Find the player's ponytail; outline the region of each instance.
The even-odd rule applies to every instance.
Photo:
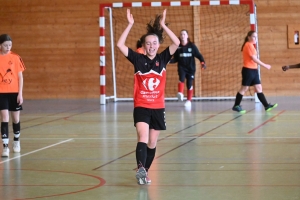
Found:
[[[163,43],[164,39],[163,33],[163,29],[160,24],[160,21],[162,17],[161,15],[156,15],[155,19],[150,21],[151,22],[147,23],[147,35],[146,33],[145,37],[151,35],[156,35],[158,38],[160,44]],[[167,26],[168,26],[167,22],[166,25]]]
[[[245,36],[244,42],[242,46],[241,51],[243,51],[243,48],[246,43],[247,41],[248,43],[248,37],[251,37],[254,32],[255,34],[255,31],[252,31],[252,30],[248,32],[246,38]]]

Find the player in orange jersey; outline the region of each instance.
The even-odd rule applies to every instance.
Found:
[[[241,108],[240,104],[245,93],[249,88],[249,86],[254,86],[257,93],[257,96],[265,108],[266,111],[269,111],[278,106],[276,105],[278,104],[271,105],[273,104],[268,103],[262,91],[262,87],[259,75],[258,68],[258,64],[266,68],[266,69],[270,69],[271,65],[263,63],[263,62],[259,60],[257,56],[257,52],[254,46],[255,43],[256,45],[257,39],[257,33],[254,31],[249,31],[245,39],[241,50],[243,54],[243,58],[242,79],[242,85],[236,96],[235,103],[232,109],[234,111],[236,111],[240,113],[245,113],[246,111]]]
[[[127,47],[125,44],[126,39],[134,23],[133,15],[131,14],[129,9],[127,9],[127,13],[128,25],[120,37],[117,44],[119,49],[134,66],[134,109],[133,113],[134,117],[134,124],[136,128],[138,138],[138,142],[136,148],[136,160],[138,169],[136,175],[139,184],[145,184],[150,182],[147,171],[150,167],[155,156],[157,141],[160,131],[166,129],[165,118],[165,104],[164,96],[166,80],[166,67],[172,56],[178,47],[180,42],[176,35],[169,29],[165,23],[166,13],[165,9],[162,15],[157,15],[154,21],[147,24],[147,32],[145,36],[145,40],[143,46],[147,55],[140,54]],[[164,50],[160,53],[157,53],[161,43],[163,42],[163,31],[165,31],[171,40],[171,44]]]
[[[143,46],[144,40],[144,36],[143,36],[137,41],[136,46],[136,52],[142,54],[146,55],[144,54],[146,54],[145,50]]]
[[[20,143],[19,139],[20,135],[20,110],[22,110],[23,96],[23,77],[22,73],[25,69],[25,66],[20,56],[12,52],[11,53],[12,44],[12,40],[10,36],[6,34],[2,34],[0,37],[0,103],[1,121],[1,132],[3,147],[2,157],[9,157],[9,146],[8,148],[9,140],[9,132],[8,128],[9,116],[9,111],[11,114],[14,136],[13,151],[17,153],[20,152]]]

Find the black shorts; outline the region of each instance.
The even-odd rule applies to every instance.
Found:
[[[184,69],[179,67],[178,70],[179,80],[180,82],[184,82],[186,80],[184,79],[190,80],[194,80],[195,72],[187,71]]]
[[[0,110],[19,111],[22,110],[22,105],[18,105],[17,100],[18,93],[0,93]]]
[[[260,78],[259,75],[258,69],[252,69],[244,67],[242,69],[242,85],[245,86],[251,86],[259,84],[261,84]]]
[[[144,122],[148,124],[149,124],[149,129],[160,130],[166,130],[165,113],[165,109],[152,109],[140,107],[135,107],[133,113],[134,122],[134,126],[139,122]]]

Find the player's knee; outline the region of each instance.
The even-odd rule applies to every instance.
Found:
[[[1,116],[2,122],[8,122],[9,120],[9,115],[7,114],[2,114]]]
[[[149,141],[148,143],[148,147],[152,149],[156,147],[157,143],[156,141]]]
[[[148,143],[148,138],[146,137],[138,137],[138,142],[147,143]]]
[[[242,95],[246,94],[244,93],[248,91],[247,90],[250,88],[246,86],[243,86],[239,91],[240,94]]]
[[[256,85],[255,88],[256,93],[262,93],[262,86],[260,85]]]
[[[148,143],[149,137],[147,133],[139,132],[138,133],[138,142]]]

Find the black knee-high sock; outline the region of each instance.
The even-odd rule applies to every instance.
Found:
[[[8,123],[9,122],[1,122],[1,133],[3,145],[3,147],[8,147],[9,139]]]
[[[243,95],[242,95],[238,92],[236,95],[236,97],[234,107],[238,105],[240,105],[241,101],[242,101]]]
[[[147,148],[147,157],[145,166],[147,173],[154,159],[156,150],[156,147],[152,149],[148,147]]]
[[[20,122],[16,123],[18,124],[12,123],[14,135],[14,141],[19,141],[20,133]]]
[[[138,142],[136,148],[136,158],[137,166],[139,167],[141,164],[144,168],[145,166],[147,155],[147,144],[142,142]]]
[[[257,93],[257,96],[260,101],[264,106],[265,107],[267,107],[269,105],[263,93]]]

